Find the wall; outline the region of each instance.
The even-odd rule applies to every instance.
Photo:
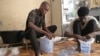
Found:
[[[25,28],[25,27],[27,16],[30,10],[37,8],[39,8],[40,3],[45,0],[0,0],[0,31],[4,31],[17,30],[24,30]],[[49,11],[46,16],[47,19],[46,20],[47,25],[50,25],[51,23],[51,15],[50,11]],[[46,0],[49,2],[50,2],[50,0]]]
[[[94,8],[90,10],[90,15],[93,16],[99,16],[98,19],[100,23],[100,7],[96,8]]]
[[[58,28],[57,29],[56,34],[58,35],[62,35],[62,25],[61,27],[62,23],[62,14],[61,10],[62,12],[61,7],[61,0],[51,0],[52,8],[51,12],[52,11],[51,15],[52,13],[51,18],[52,16],[52,24],[57,25]]]
[[[100,17],[100,8],[95,8],[90,10],[90,15],[94,16],[98,16],[99,15]]]
[[[88,0],[90,4],[89,3],[90,7],[91,8],[100,7],[100,0]]]

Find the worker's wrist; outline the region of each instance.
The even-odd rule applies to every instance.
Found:
[[[49,33],[45,31],[44,30],[44,34],[47,35]]]
[[[85,36],[86,39],[90,39],[91,37],[89,34]]]
[[[76,35],[77,34],[72,34],[72,37],[75,37]]]

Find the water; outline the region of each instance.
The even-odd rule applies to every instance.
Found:
[[[59,56],[68,56],[68,51],[66,50],[61,50]]]
[[[0,56],[5,56],[7,52],[8,48],[7,47],[5,48],[0,48]]]
[[[13,47],[9,50],[11,50],[11,53],[7,56],[18,56],[19,54],[19,48],[17,47]]]
[[[59,56],[76,56],[76,55],[78,52],[76,50],[77,47],[75,46],[68,46],[68,47],[60,51],[60,52]]]
[[[91,49],[91,45],[94,41],[94,38],[92,38],[86,41],[79,40],[81,49],[81,54],[82,52],[83,56],[90,56]]]
[[[67,51],[68,49],[68,56],[76,56],[76,55],[78,52],[76,50],[77,47],[74,45],[72,46],[68,46]]]
[[[83,55],[84,56],[90,56],[91,46],[92,45],[86,44],[81,44],[81,52]]]

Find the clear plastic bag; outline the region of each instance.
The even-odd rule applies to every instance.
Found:
[[[40,38],[40,50],[47,53],[53,53],[53,44],[54,46],[53,41],[52,39],[49,39],[45,36],[44,36]]]
[[[77,56],[75,55],[79,52],[76,51],[77,46],[76,48],[76,45],[71,45],[73,46],[68,46],[68,47],[60,51],[59,56]]]
[[[11,50],[11,53],[7,56],[18,56],[20,54],[19,49],[18,47],[13,47],[9,50]]]
[[[5,56],[8,50],[7,46],[6,48],[0,48],[0,56]]]
[[[73,46],[68,46],[67,51],[68,49],[68,56],[77,56],[75,55],[79,52],[76,51],[77,46],[75,45],[71,45]]]
[[[59,56],[68,56],[68,51],[66,50],[61,50],[59,54]]]
[[[81,52],[84,56],[90,56],[91,46],[91,45],[94,41],[94,38],[92,38],[86,41],[79,40],[80,44]]]

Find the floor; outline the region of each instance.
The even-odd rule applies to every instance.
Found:
[[[67,46],[76,45],[78,45],[73,41],[63,41],[56,43],[54,47],[54,53],[52,54],[48,54],[44,53],[43,55],[40,56],[58,56],[58,55],[60,51],[61,50],[67,47]],[[100,55],[100,42],[99,44],[95,43],[94,42],[92,46],[93,48],[91,49],[95,50],[92,54],[91,52],[91,56],[100,56],[99,53]],[[17,56],[34,56],[34,52],[30,49],[29,50],[21,49],[20,51],[20,55]],[[82,56],[82,54],[80,53],[77,54],[77,55],[74,56]]]

